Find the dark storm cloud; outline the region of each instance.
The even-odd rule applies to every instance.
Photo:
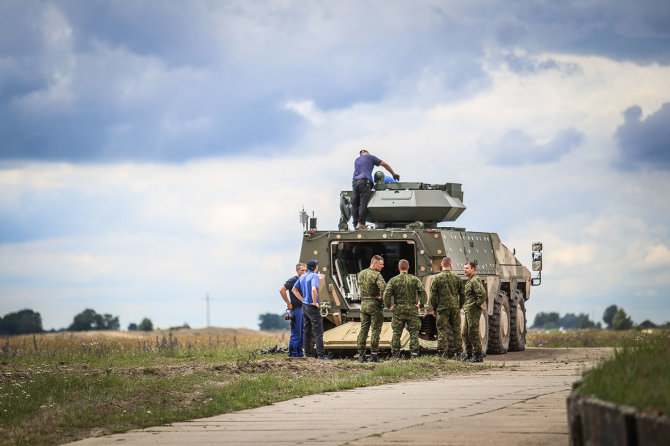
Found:
[[[500,139],[492,143],[485,143],[482,147],[491,163],[506,166],[546,163],[556,161],[582,143],[583,134],[573,129],[566,129],[559,131],[557,135],[547,143],[539,143],[521,129],[509,129]]]
[[[486,50],[507,53],[521,48],[529,55],[507,57],[510,68],[522,74],[557,69],[569,74],[578,69],[550,61],[536,62],[532,54],[547,51],[593,54],[634,61],[667,63],[670,45],[667,2],[644,2],[637,4],[603,2],[550,4],[533,2],[506,3],[480,2],[458,4],[375,1],[305,3],[178,1],[156,2],[69,1],[47,2],[7,0],[0,4],[0,159],[93,160],[156,160],[179,161],[200,157],[247,153],[266,154],[281,150],[308,124],[284,106],[289,100],[312,100],[319,109],[331,110],[399,95],[412,98],[418,81],[427,69],[441,84],[430,100],[443,103],[465,98],[488,84],[482,61]]]
[[[623,169],[635,169],[643,167],[666,170],[670,169],[670,103],[664,103],[658,111],[642,119],[642,109],[637,105],[629,107],[623,114],[625,122],[617,128],[615,135],[621,150],[620,157],[616,164]]]

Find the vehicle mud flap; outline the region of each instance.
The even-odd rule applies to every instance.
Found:
[[[516,290],[510,301],[510,339],[508,352],[525,351],[527,330],[526,327],[526,316],[525,301],[522,293],[520,290]]]
[[[336,350],[353,350],[357,351],[357,341],[361,326],[361,322],[348,322],[336,327],[325,331],[323,336],[324,346],[327,351]],[[381,329],[379,347],[380,351],[391,349],[391,343],[392,335],[391,322],[384,322]],[[405,348],[409,342],[409,333],[404,329],[400,339],[401,348]],[[366,346],[369,350],[370,344],[370,339],[371,331],[369,331]]]
[[[510,339],[510,307],[509,298],[506,292],[501,290],[495,298],[493,312],[489,317],[489,332],[487,353],[496,354],[504,354],[508,351]]]

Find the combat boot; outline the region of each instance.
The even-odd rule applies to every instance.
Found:
[[[461,351],[456,351],[458,352],[454,352],[452,356],[449,357],[449,359],[458,360],[456,361],[461,360],[462,356],[463,356],[463,352]]]
[[[371,356],[369,362],[375,363],[380,362],[380,361],[379,357],[378,352],[371,352]]]
[[[461,361],[465,362],[469,362],[471,358],[472,354],[472,353],[467,352],[463,352],[460,358]]]
[[[473,354],[469,360],[469,362],[475,363],[479,363],[483,362],[483,356],[480,352],[479,354]]]
[[[415,352],[411,352],[410,359],[417,359],[419,355]]]
[[[363,351],[359,351],[359,355],[358,362],[363,363],[367,362],[366,358],[366,354],[365,350],[361,350]]]
[[[400,354],[398,353],[394,354],[393,354],[392,358],[391,358],[393,362],[399,362],[401,358],[400,359]]]

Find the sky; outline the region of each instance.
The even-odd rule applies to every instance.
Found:
[[[530,322],[538,312],[586,313],[596,322],[611,303],[625,309],[634,321],[670,321],[670,4],[666,1],[364,1],[59,1],[5,0],[0,3],[0,315],[28,308],[41,313],[44,329],[67,327],[86,308],[119,316],[123,328],[148,316],[157,327],[207,325],[206,296],[210,296],[210,325],[257,328],[259,313],[285,311],[277,289],[293,274],[303,236],[298,214],[301,208],[317,216],[319,229],[337,229],[340,190],[350,189],[354,158],[363,147],[387,162],[406,181],[462,183],[467,209],[455,224],[474,231],[493,232],[529,267],[531,242],[544,242],[543,285],[533,288],[527,307]]]

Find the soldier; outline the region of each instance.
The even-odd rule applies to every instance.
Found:
[[[476,264],[471,261],[466,263],[464,270],[465,275],[469,278],[464,288],[465,298],[465,303],[464,307],[465,315],[464,338],[465,340],[466,354],[463,360],[473,362],[482,362],[483,360],[481,341],[479,330],[479,322],[482,310],[486,310],[483,305],[486,297],[486,292],[481,280],[476,274]]]
[[[393,311],[392,326],[393,335],[391,345],[393,360],[398,360],[400,356],[400,339],[403,329],[407,324],[407,329],[410,335],[410,342],[411,358],[418,357],[419,345],[418,333],[421,325],[418,312],[418,308],[423,308],[426,302],[426,293],[422,282],[414,276],[408,274],[409,262],[402,258],[398,264],[399,274],[391,279],[387,284],[384,295],[384,303]],[[417,303],[417,292],[419,296],[419,303]]]
[[[303,357],[303,336],[302,332],[303,326],[302,303],[291,291],[293,287],[298,280],[300,276],[307,272],[306,263],[298,263],[296,266],[296,275],[286,281],[284,285],[280,288],[279,293],[286,304],[291,316],[290,324],[291,328],[291,333],[289,341],[289,357]]]
[[[361,326],[357,343],[359,354],[359,362],[366,362],[366,342],[369,330],[371,325],[372,330],[370,347],[371,353],[370,362],[379,362],[378,351],[380,334],[383,322],[383,304],[382,300],[386,283],[380,272],[384,265],[384,259],[379,255],[373,255],[369,268],[359,272],[357,277],[361,295]]]
[[[430,290],[430,303],[433,309],[433,314],[436,318],[436,325],[438,333],[438,355],[450,358],[460,359],[462,352],[462,340],[460,330],[460,313],[459,309],[463,308],[465,300],[463,281],[457,275],[451,271],[451,261],[450,257],[443,257],[441,264],[442,272],[433,279]]]

